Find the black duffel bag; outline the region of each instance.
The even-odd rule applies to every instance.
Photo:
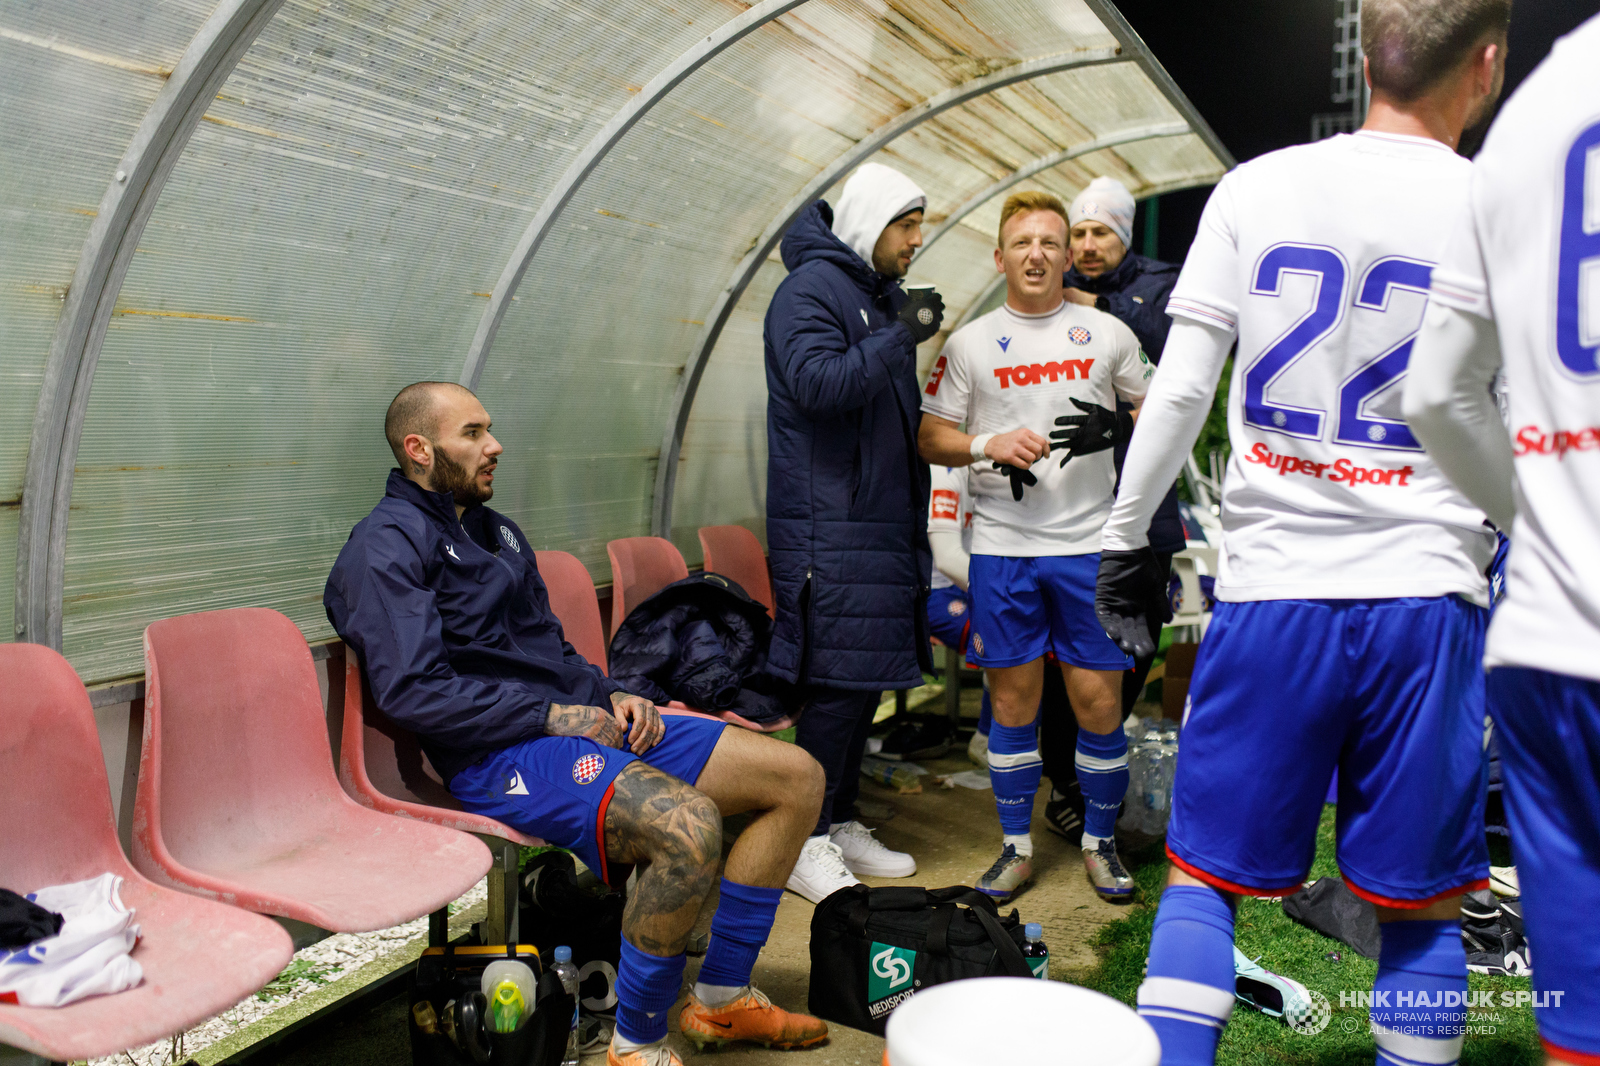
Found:
[[[986,976],[1034,976],[1022,952],[1024,931],[1015,909],[1002,919],[993,900],[965,885],[932,890],[906,887],[873,888],[859,884],[835,891],[816,908],[811,924],[809,1012],[827,1020],[883,1036],[891,1010],[919,989],[955,980]]]

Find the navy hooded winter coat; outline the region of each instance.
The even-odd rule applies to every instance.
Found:
[[[1171,324],[1166,309],[1168,298],[1178,279],[1179,266],[1128,252],[1115,269],[1093,278],[1083,275],[1074,268],[1066,271],[1065,286],[1103,297],[1103,307],[1097,301],[1097,307],[1119,319],[1134,332],[1144,352],[1155,362],[1159,362]]]
[[[526,538],[512,520],[479,504],[467,508],[458,520],[452,495],[427,491],[393,469],[382,501],[353,529],[325,584],[324,605],[331,624],[363,664],[378,710],[415,734],[444,781],[495,751],[542,735],[551,703],[610,708],[610,694],[623,689],[567,644]]]
[[[924,609],[931,568],[926,532],[930,474],[915,450],[920,409],[914,337],[895,317],[904,297],[898,282],[875,271],[832,233],[832,209],[820,200],[806,209],[784,237],[780,252],[789,274],[777,289],[766,315],[764,334],[768,401],[768,472],[767,531],[776,613],[767,669],[786,681],[853,690],[905,688],[920,684],[923,669],[932,670]]]

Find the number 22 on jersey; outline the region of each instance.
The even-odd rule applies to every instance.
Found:
[[[1251,295],[1283,299],[1285,274],[1309,275],[1314,281],[1311,308],[1249,364],[1244,372],[1243,422],[1266,431],[1321,441],[1330,410],[1271,402],[1268,390],[1304,358],[1317,358],[1317,348],[1339,327],[1346,314],[1404,317],[1404,334],[1395,344],[1359,364],[1339,385],[1332,405],[1334,442],[1357,447],[1420,451],[1420,446],[1403,421],[1372,414],[1367,408],[1383,394],[1396,387],[1406,370],[1428,292],[1432,263],[1401,256],[1382,257],[1368,266],[1356,286],[1353,307],[1347,308],[1350,272],[1343,256],[1331,247],[1284,242],[1266,250],[1255,268]],[[1420,294],[1424,302],[1392,300],[1396,289]]]

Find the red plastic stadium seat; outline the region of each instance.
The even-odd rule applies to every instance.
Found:
[[[346,649],[344,713],[338,776],[347,794],[365,808],[462,831],[511,841],[522,846],[541,847],[545,842],[488,817],[466,812],[427,763],[416,736],[376,710],[357,657]]]
[[[586,567],[573,555],[560,551],[537,551],[535,555],[537,568],[547,587],[551,609],[561,624],[565,638],[584,658],[604,671],[608,669],[608,647],[601,619],[596,590]]]
[[[335,773],[311,652],[294,623],[274,610],[236,608],[157,621],[146,630],[147,696],[135,819],[134,862],[148,877],[172,887],[343,933],[390,927],[436,911],[471,888],[490,869],[490,854],[482,843],[455,830],[369,811],[344,794]]]
[[[680,552],[670,541],[655,537],[634,537],[608,541],[607,550],[613,573],[613,589],[611,631],[614,635],[631,610],[672,582],[686,578],[688,570]]]
[[[704,556],[704,571],[725,576],[740,585],[750,597],[763,605],[771,617],[775,617],[775,605],[765,553],[754,533],[744,527],[735,525],[700,527],[698,534]]]
[[[0,645],[0,689],[6,693],[4,713],[0,715],[0,809],[7,813],[0,836],[0,884],[20,893],[113,873],[125,879],[120,893],[125,904],[135,909],[142,936],[132,954],[144,970],[142,984],[116,995],[93,997],[59,1009],[0,1004],[0,1043],[57,1062],[109,1055],[165,1037],[221,1012],[266,984],[290,962],[294,950],[288,932],[269,919],[152,884],[131,867],[118,843],[102,752],[88,696],[71,666],[56,652],[35,644]]]

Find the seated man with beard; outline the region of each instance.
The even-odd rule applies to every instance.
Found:
[[[502,448],[491,434],[489,417],[473,393],[455,384],[422,381],[401,391],[389,408],[384,430],[400,468],[390,472],[385,497],[353,530],[330,575],[323,600],[332,625],[361,661],[380,712],[416,733],[433,766],[463,806],[575,852],[600,877],[610,880],[617,866],[638,865],[639,874],[624,915],[616,1031],[607,1059],[609,1066],[682,1066],[665,1042],[668,1019],[683,980],[685,944],[722,859],[721,816],[752,815],[727,857],[708,953],[679,1020],[683,1034],[699,1045],[747,1040],[778,1047],[810,1046],[826,1038],[824,1022],[778,1008],[750,984],[753,965],[771,927],[783,886],[821,807],[824,779],[820,766],[801,749],[697,715],[666,712],[627,692],[573,650],[554,615],[528,539],[512,520],[486,507]]]

